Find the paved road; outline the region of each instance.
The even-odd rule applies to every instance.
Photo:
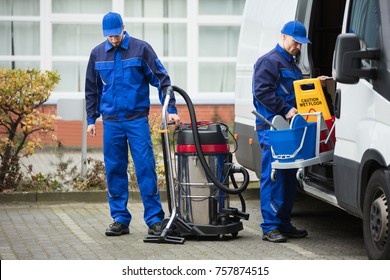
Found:
[[[361,220],[349,215],[341,210],[306,196],[299,195],[297,199],[293,213],[293,221],[297,227],[305,227],[309,232],[309,237],[304,239],[290,240],[286,243],[280,244],[273,244],[261,240],[261,233],[259,229],[261,218],[258,208],[258,200],[252,198],[247,201],[247,211],[250,215],[250,220],[243,221],[244,230],[239,232],[237,239],[229,238],[225,240],[186,240],[184,245],[144,243],[143,240],[146,234],[146,226],[142,221],[143,209],[142,204],[137,201],[129,203],[133,216],[133,220],[131,224],[131,234],[118,237],[106,237],[103,232],[110,221],[107,203],[0,203],[0,259],[5,260],[159,260],[323,260],[362,260],[367,259],[364,248],[361,226]],[[237,206],[238,202],[233,198],[232,206]],[[166,201],[163,206],[167,208]]]

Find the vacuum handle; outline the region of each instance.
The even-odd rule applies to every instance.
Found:
[[[173,208],[171,212],[173,213],[172,218],[176,214],[177,204],[175,192],[173,166],[172,162],[170,146],[169,142],[168,125],[169,125],[167,113],[170,97],[174,94],[171,85],[167,90],[162,111],[162,137],[163,147],[166,158],[167,169],[166,178],[168,179],[167,186],[170,191],[170,199],[173,204]],[[169,222],[172,223],[172,221]]]

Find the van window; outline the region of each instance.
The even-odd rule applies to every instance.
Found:
[[[349,26],[349,32],[354,33],[358,35],[361,41],[363,48],[375,48],[379,46],[378,38],[379,30],[380,16],[378,0],[352,0],[352,9]]]

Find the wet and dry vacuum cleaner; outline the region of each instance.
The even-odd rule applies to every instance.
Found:
[[[248,220],[250,215],[246,213],[245,201],[242,192],[246,189],[249,183],[249,172],[241,166],[232,163],[232,156],[229,143],[229,128],[225,124],[205,121],[201,122],[197,121],[192,101],[184,90],[176,86],[169,86],[162,111],[162,120],[161,131],[165,171],[170,217],[162,221],[162,232],[160,236],[146,236],[143,242],[184,244],[186,237],[214,237],[221,239],[230,234],[233,238],[237,237],[239,231],[243,229],[242,219]],[[191,124],[182,124],[176,128],[174,134],[177,138],[177,143],[175,155],[176,159],[177,173],[175,178],[171,154],[167,117],[167,108],[170,97],[175,92],[179,93],[186,102],[189,112]],[[238,195],[242,210],[230,206],[230,195]],[[240,172],[244,177],[239,187],[233,175]]]

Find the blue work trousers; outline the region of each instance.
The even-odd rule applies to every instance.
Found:
[[[149,125],[147,117],[142,117],[134,120],[126,121],[104,121],[104,158],[108,191],[108,201],[111,215],[113,220],[127,226],[130,224],[132,217],[130,212],[127,208],[129,194],[128,185],[128,148],[130,148],[131,155],[133,160],[138,184],[144,208],[144,221],[149,227],[157,222],[161,222],[164,218],[164,212],[162,208],[159,191],[157,185],[157,177],[155,167],[155,161]]]
[[[257,133],[262,150],[262,169],[260,183],[260,206],[263,219],[261,226],[264,234],[274,229],[278,229],[281,231],[287,231],[292,228],[291,219],[291,215],[297,187],[296,173],[296,169],[277,169],[277,178],[275,182],[272,182],[271,177],[271,173],[272,169],[271,164],[274,160],[272,156],[267,130],[258,130]]]

